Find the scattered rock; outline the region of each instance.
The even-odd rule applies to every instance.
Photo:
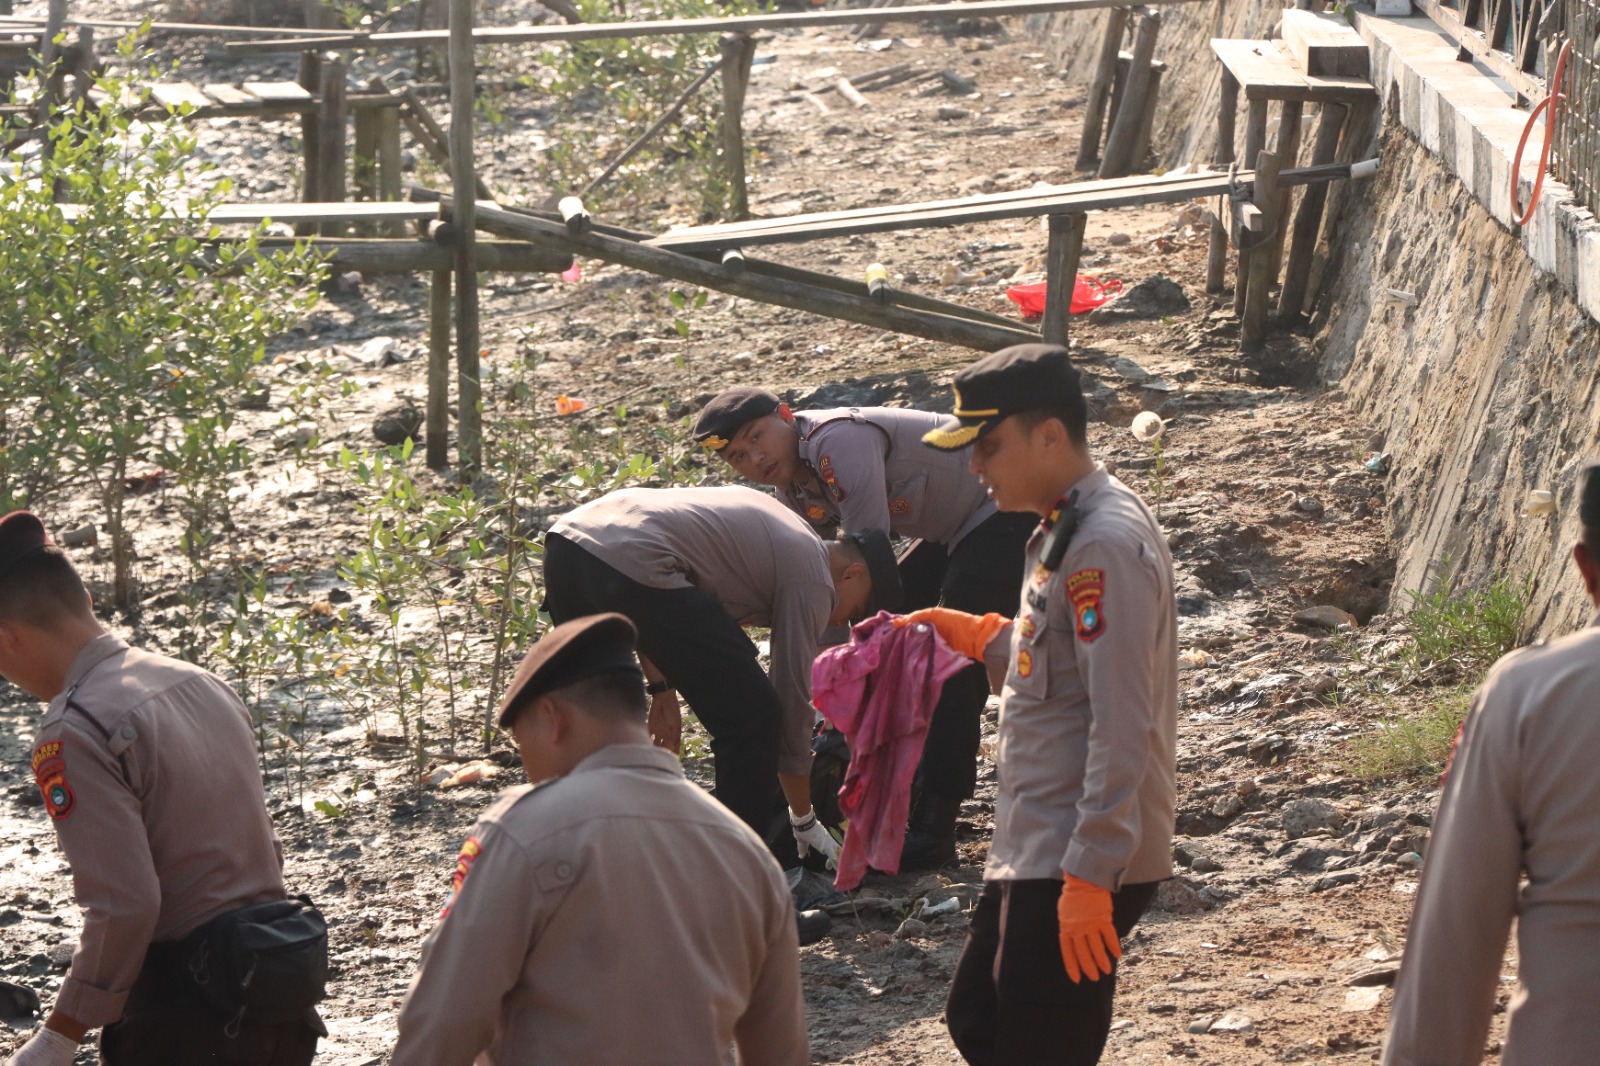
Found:
[[[1301,798],[1286,803],[1281,812],[1281,823],[1289,839],[1296,839],[1320,832],[1337,832],[1342,826],[1344,821],[1337,809],[1325,801],[1313,798]]]
[[[1312,884],[1311,892],[1321,892],[1346,885],[1353,884],[1360,880],[1360,872],[1355,870],[1344,870],[1323,876]]]
[[[409,439],[420,442],[424,415],[421,409],[407,401],[392,406],[379,413],[373,424],[373,436],[384,445],[399,446]]]
[[[1342,1013],[1359,1013],[1373,1010],[1379,1005],[1382,995],[1383,987],[1363,987],[1349,989],[1340,1008]]]
[[[1119,231],[1109,234],[1106,239],[1107,244],[1118,247],[1125,246],[1131,243],[1132,238],[1127,234]]]
[[[1291,619],[1296,623],[1314,626],[1331,630],[1338,630],[1342,628],[1358,628],[1360,624],[1356,617],[1343,609],[1330,605],[1319,605],[1296,612]]]
[[[1228,1011],[1212,1023],[1208,1031],[1214,1033],[1248,1033],[1253,1032],[1255,1025],[1254,1020],[1248,1015],[1240,1011]]]
[[[61,545],[68,547],[92,546],[97,543],[98,535],[97,526],[92,523],[62,533],[59,538]]]
[[[1353,987],[1387,986],[1394,984],[1399,968],[1398,962],[1375,967],[1359,972],[1345,981],[1346,985]]]
[[[314,440],[317,434],[316,427],[312,425],[301,425],[281,433],[276,437],[274,442],[276,447],[281,450],[304,448]]]
[[[0,979],[0,1020],[10,1022],[31,1020],[39,1014],[41,1009],[40,998],[36,991],[26,986],[6,981]]]
[[[937,118],[941,121],[952,121],[968,119],[972,117],[973,113],[970,109],[952,105],[941,105],[937,112]]]
[[[1284,762],[1295,748],[1293,741],[1279,733],[1266,733],[1249,741],[1246,752],[1251,761],[1264,766],[1269,766]]]
[[[1338,679],[1334,674],[1326,672],[1318,676],[1313,686],[1314,695],[1325,696],[1334,693],[1338,687]]]
[[[933,889],[926,893],[927,913],[935,913],[935,908],[950,900],[958,901],[958,909],[964,909],[975,905],[983,886],[965,883],[958,883]]]
[[[1111,322],[1130,319],[1155,319],[1183,314],[1191,310],[1191,303],[1179,284],[1163,276],[1157,275],[1143,280],[1115,299],[1089,314],[1087,318],[1092,322]]]
[[[1181,878],[1173,878],[1161,883],[1153,902],[1155,909],[1174,914],[1194,914],[1203,912],[1211,909],[1212,904],[1201,896],[1198,891],[1189,885]]]
[[[1186,1031],[1191,1034],[1203,1034],[1209,1031],[1216,1019],[1210,1016],[1204,1016],[1197,1018],[1188,1025]]]
[[[923,936],[927,933],[928,927],[927,923],[914,918],[907,918],[900,925],[894,934],[895,938],[904,940]]]
[[[1423,865],[1423,858],[1418,852],[1409,852],[1400,856],[1396,861],[1396,865],[1403,868],[1420,870]]]
[[[1202,874],[1220,872],[1224,867],[1214,859],[1201,853],[1195,857],[1190,867],[1195,873]]]
[[[1325,505],[1315,497],[1309,496],[1301,496],[1296,499],[1293,505],[1294,509],[1302,513],[1313,516],[1321,515],[1325,510]]]

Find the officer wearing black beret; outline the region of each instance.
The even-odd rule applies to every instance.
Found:
[[[878,407],[793,411],[767,390],[738,386],[716,396],[698,415],[692,436],[748,480],[776,487],[778,499],[822,533],[876,531],[912,541],[898,562],[907,609],[937,605],[976,614],[1013,612],[1020,593],[1023,549],[1035,523],[1029,515],[1000,513],[962,457],[923,448],[921,439],[940,424],[943,416],[923,411]],[[955,857],[955,827],[962,801],[973,793],[983,710],[990,692],[989,677],[979,663],[947,681],[932,717],[914,785],[912,806],[900,869],[934,868]]]
[[[924,438],[936,450],[970,449],[970,466],[1002,509],[1030,511],[1042,518],[1027,546],[1024,592],[1013,622],[997,614],[979,618],[937,608],[911,615],[934,624],[952,645],[972,656],[1006,662],[999,720],[995,822],[985,881],[947,1002],[947,1024],[963,1056],[971,1063],[1095,1063],[1110,1029],[1118,947],[1170,873],[1175,811],[1176,609],[1167,543],[1148,507],[1088,454],[1086,405],[1079,378],[1064,347],[1032,343],[1004,349],[979,361],[956,376],[954,415]]]
[[[231,688],[197,666],[134,649],[100,626],[78,573],[31,513],[17,511],[0,519],[0,675],[49,705],[39,723],[30,765],[85,914],[82,934],[50,1015],[7,1066],[68,1066],[89,1029],[101,1029],[100,1060],[109,1066],[150,1066],[225,1061],[243,1066],[303,1066],[311,1061],[323,1026],[313,1010],[327,974],[326,939],[305,941],[289,967],[285,995],[270,1002],[249,995],[205,963],[238,946],[230,917],[261,903],[297,921],[300,905],[286,899],[279,844],[267,815],[250,715]]]
[[[636,629],[620,614],[602,614],[558,625],[527,653],[500,707],[500,725],[512,731],[531,784],[506,791],[475,826],[456,863],[451,896],[430,938],[400,1016],[392,1066],[467,1066],[484,1055],[497,1066],[560,1062],[626,1063],[657,1061],[667,1048],[673,1061],[719,1063],[737,1046],[741,1062],[799,1066],[809,1061],[798,969],[796,923],[785,879],[763,842],[725,808],[686,780],[677,757],[651,744],[643,675],[634,652]]]

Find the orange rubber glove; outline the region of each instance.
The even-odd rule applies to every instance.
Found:
[[[983,660],[987,646],[1011,620],[994,612],[981,616],[948,608],[932,607],[917,610],[907,615],[895,617],[892,624],[901,627],[915,623],[925,623],[933,626],[952,649],[974,660]]]
[[[1061,952],[1068,976],[1075,984],[1085,979],[1095,981],[1111,973],[1111,960],[1121,957],[1120,944],[1114,927],[1111,893],[1106,889],[1067,874],[1058,904]]]

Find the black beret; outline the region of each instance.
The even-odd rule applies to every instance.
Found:
[[[955,403],[953,417],[923,436],[924,443],[939,450],[953,451],[964,448],[995,428],[1005,418],[1025,411],[1084,403],[1079,373],[1072,367],[1068,350],[1062,346],[1049,344],[1021,344],[1001,349],[966,368],[954,380]]]
[[[710,450],[719,451],[727,445],[735,433],[748,422],[776,411],[783,404],[779,397],[768,391],[750,387],[734,387],[724,391],[708,402],[697,417],[691,433],[694,440]]]
[[[629,671],[643,678],[634,652],[637,632],[633,623],[621,614],[608,613],[579,618],[554,627],[528,651],[518,668],[499,709],[499,725],[503,728],[509,725],[519,711],[541,695],[592,676],[608,672]]]
[[[871,581],[871,590],[866,610],[868,618],[879,611],[900,612],[903,600],[903,588],[894,551],[888,535],[878,529],[846,534],[843,539],[851,543],[862,553]]]
[[[38,517],[28,511],[14,511],[0,518],[0,579],[4,578],[23,560],[49,546],[49,541],[42,523]]]
[[[1600,530],[1600,462],[1591,462],[1580,472],[1579,503],[1580,523],[1585,527]]]

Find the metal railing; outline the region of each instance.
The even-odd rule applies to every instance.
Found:
[[[1595,0],[1564,0],[1563,28],[1572,45],[1567,57],[1562,86],[1552,88],[1566,95],[1558,108],[1553,147],[1555,177],[1571,189],[1579,202],[1591,212],[1600,215],[1600,4]]]
[[[1465,54],[1475,58],[1495,74],[1505,79],[1523,97],[1531,100],[1544,96],[1545,59],[1539,36],[1540,21],[1555,0],[1413,0],[1416,7],[1452,36]],[[1564,0],[1570,5],[1580,0]]]

